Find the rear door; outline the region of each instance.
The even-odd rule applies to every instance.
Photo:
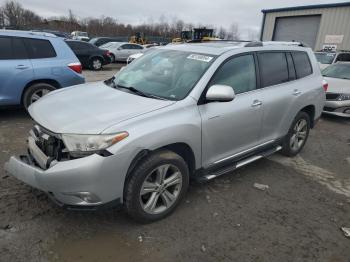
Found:
[[[257,71],[254,54],[247,53],[229,59],[218,69],[207,86],[218,84],[231,86],[234,89],[236,96],[233,101],[227,102],[210,102],[199,105],[199,109],[202,119],[202,156],[203,166],[207,167],[214,164],[221,164],[231,160],[236,156],[243,154],[245,150],[249,150],[257,145],[261,126],[262,111],[258,93]]]
[[[293,58],[290,52],[278,51],[264,51],[258,53],[259,69],[261,77],[261,91],[260,93],[262,102],[263,114],[262,129],[260,139],[261,143],[279,139],[286,134],[295,115],[295,106],[299,96],[302,91],[298,86],[298,81],[296,81],[296,73],[293,62]]]
[[[22,38],[4,36],[0,36],[0,105],[5,105],[20,104],[22,92],[26,84],[33,79],[33,70],[32,65],[28,57],[27,51],[25,47],[24,42]]]

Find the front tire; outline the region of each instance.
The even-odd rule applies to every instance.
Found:
[[[30,105],[38,100],[50,92],[56,89],[55,87],[49,84],[45,83],[39,83],[35,84],[26,89],[25,93],[23,95],[23,105],[27,110]]]
[[[128,214],[134,219],[143,223],[151,222],[162,219],[172,213],[183,198],[188,188],[189,182],[189,172],[187,164],[181,156],[169,150],[164,150],[159,152],[153,153],[144,159],[132,172],[126,184],[125,193],[125,204]]]
[[[309,134],[310,128],[310,119],[309,115],[305,112],[302,111],[297,114],[290,128],[288,133],[284,139],[282,146],[282,150],[281,153],[286,156],[292,157],[298,154],[303,148],[307,140]]]

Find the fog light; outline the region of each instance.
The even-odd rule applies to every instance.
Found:
[[[350,114],[350,108],[349,108],[343,111],[345,112],[343,113]]]
[[[65,195],[74,196],[79,198],[85,202],[92,204],[96,204],[101,202],[101,199],[97,196],[94,194],[90,192],[72,192],[70,193],[62,193]]]

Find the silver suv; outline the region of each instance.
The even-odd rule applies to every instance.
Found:
[[[28,156],[12,157],[5,166],[9,173],[28,184],[46,192],[58,204],[71,208],[95,208],[106,205],[123,204],[130,216],[144,222],[157,220],[170,214],[183,198],[188,187],[190,178],[201,180],[209,180],[278,151],[290,157],[298,154],[305,144],[310,130],[320,116],[324,105],[325,97],[320,70],[312,50],[295,43],[263,43],[259,42],[243,43],[217,43],[169,45],[144,55],[117,73],[113,78],[103,82],[85,84],[52,92],[31,106],[28,111],[36,123],[28,139]]]

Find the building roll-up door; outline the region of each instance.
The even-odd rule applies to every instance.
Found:
[[[315,48],[315,45],[321,17],[320,15],[313,15],[311,16],[304,16],[284,17],[280,17],[276,18],[275,29],[274,28],[273,41],[297,41],[302,42],[306,44],[312,48]]]

